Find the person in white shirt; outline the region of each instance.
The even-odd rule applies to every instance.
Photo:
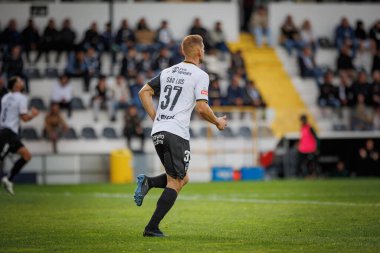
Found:
[[[118,109],[126,109],[131,103],[131,96],[130,91],[126,84],[125,79],[122,75],[118,75],[116,78],[115,86],[114,84],[111,89],[112,91],[112,106],[110,114],[111,114],[111,121],[116,121],[116,113]]]
[[[30,112],[28,111],[27,98],[21,93],[24,88],[24,82],[19,76],[13,76],[8,81],[8,85],[9,93],[4,96],[1,101],[0,126],[0,162],[3,162],[8,153],[16,153],[21,156],[15,163],[7,176],[2,177],[1,182],[5,190],[12,195],[14,195],[13,186],[13,181],[15,177],[21,170],[27,162],[31,160],[31,155],[29,151],[20,140],[19,132],[20,126],[20,121],[27,122],[39,115],[39,111],[32,107]]]
[[[143,86],[139,93],[140,98],[144,108],[153,121],[152,138],[157,153],[161,161],[165,168],[166,173],[155,177],[148,177],[142,174],[137,177],[137,186],[134,197],[137,206],[141,206],[145,196],[151,188],[165,188],[157,203],[156,209],[151,219],[143,232],[143,236],[158,237],[166,236],[159,230],[159,224],[174,204],[178,194],[188,181],[188,177],[187,172],[190,160],[189,127],[191,114],[195,106],[199,114],[207,121],[213,124],[220,130],[224,130],[227,125],[226,116],[217,118],[208,104],[208,95],[209,75],[198,67],[204,58],[204,46],[202,37],[198,35],[189,35],[184,38],[181,45],[185,56],[185,61],[171,67],[165,69]],[[159,101],[157,109],[153,106],[153,95],[159,96]]]
[[[70,119],[72,111],[71,102],[73,95],[73,90],[68,76],[64,74],[59,77],[59,78],[58,82],[54,84],[51,95],[51,102],[58,104],[61,109],[67,109],[68,113],[68,116]]]

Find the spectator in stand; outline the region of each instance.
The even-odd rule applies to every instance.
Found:
[[[1,111],[1,100],[5,94],[6,95],[8,93],[7,86],[6,88],[5,82],[3,78],[0,78],[0,113]]]
[[[319,172],[318,165],[318,161],[317,157],[319,140],[317,135],[313,127],[309,124],[308,119],[306,115],[301,115],[300,119],[301,125],[300,136],[300,140],[298,146],[298,160],[297,173],[299,177],[314,176],[312,177],[318,176]]]
[[[141,18],[138,22],[136,27],[136,31],[151,31],[151,30],[148,25],[145,18]]]
[[[68,109],[67,110],[69,119],[71,116],[72,109],[71,105],[71,102],[73,95],[72,85],[71,84],[68,76],[64,74],[62,74],[59,78],[57,83],[54,84],[51,95],[51,102],[55,104],[58,104],[60,108]]]
[[[142,52],[142,57],[138,62],[136,66],[137,71],[140,72],[146,73],[152,69],[152,63],[150,51],[146,50]]]
[[[366,142],[364,147],[360,148],[358,154],[359,152],[360,171],[357,173],[361,176],[379,176],[380,174],[379,166],[380,162],[380,153],[379,151],[375,149],[375,144],[373,140],[369,138]]]
[[[110,72],[112,73],[113,69],[114,64],[115,66],[116,60],[116,54],[118,50],[118,47],[115,42],[115,37],[112,28],[112,24],[109,22],[108,21],[105,25],[105,29],[101,36],[102,40],[102,47],[104,51],[110,53],[111,59],[111,68]]]
[[[118,109],[125,109],[130,105],[131,101],[131,96],[129,88],[126,83],[125,78],[121,75],[117,75],[115,84],[112,88],[112,94],[113,102],[111,114],[111,120],[112,122],[116,121],[116,114]]]
[[[152,67],[152,69],[156,72],[162,71],[164,69],[169,67],[170,66],[169,64],[170,60],[169,51],[168,49],[164,47],[165,48],[161,48],[159,54],[157,58],[153,60]]]
[[[98,31],[98,26],[96,22],[92,22],[94,23],[91,23],[90,28],[86,31],[82,42],[82,46],[86,49],[90,48],[90,47],[94,48],[100,55],[103,50],[102,40],[101,36]]]
[[[131,140],[133,136],[135,136],[139,138],[141,142],[140,151],[143,152],[144,150],[144,140],[145,138],[141,120],[138,114],[138,111],[136,106],[130,106],[126,111],[124,121],[125,119],[125,123],[123,131],[125,138],[126,136],[127,144],[128,148],[131,149]]]
[[[375,114],[374,118],[373,125],[375,131],[380,131],[380,106],[379,106],[375,108]]]
[[[156,36],[155,32],[151,30],[146,21],[145,18],[141,18],[138,22],[135,32],[136,40],[136,49],[140,52],[145,50],[149,50],[154,51],[157,47],[155,44],[155,40]]]
[[[266,44],[270,47],[274,46],[273,45],[272,37],[271,35],[271,31],[268,24],[268,14],[266,8],[263,6],[259,6],[251,18],[250,25],[251,23],[251,31],[254,35],[256,44],[258,47],[262,47],[263,43],[263,37],[267,38],[266,39]]]
[[[57,31],[54,19],[49,19],[48,23],[44,30],[41,40],[41,42],[38,54],[36,59],[35,62],[38,62],[42,54],[45,54],[45,62],[48,63],[50,62],[49,55],[50,52],[55,51],[58,49],[58,31]]]
[[[357,79],[354,83],[353,86],[353,88],[356,98],[360,95],[363,95],[365,100],[366,105],[371,105],[372,101],[371,92],[372,91],[371,86],[367,79],[367,75],[366,72],[362,71],[361,70],[358,74]]]
[[[309,47],[304,47],[302,51],[298,57],[299,71],[300,74],[302,78],[313,77],[317,79],[318,80],[322,75],[322,71],[317,65],[315,61],[313,53],[311,48]]]
[[[244,99],[243,101],[244,95],[244,91],[242,87],[240,85],[240,77],[236,75],[234,75],[231,81],[231,83],[227,91],[227,101],[229,105],[236,106],[242,106],[244,103]]]
[[[221,106],[222,104],[222,99],[220,85],[219,81],[216,77],[215,79],[211,80],[210,85],[208,92],[209,98],[209,104],[212,106]]]
[[[69,77],[82,77],[84,81],[84,91],[87,92],[89,91],[90,80],[88,67],[87,63],[85,59],[85,53],[81,50],[79,50],[79,51],[71,53],[68,62],[65,72]]]
[[[379,107],[380,109],[380,70],[376,70],[378,71],[374,71],[372,75],[372,88],[371,92],[372,96],[372,103],[375,107]]]
[[[23,46],[25,53],[27,61],[29,64],[31,62],[30,57],[30,52],[33,51],[38,50],[38,46],[40,41],[40,38],[39,33],[34,23],[33,19],[29,19],[27,25],[22,32],[21,35]]]
[[[132,47],[134,45],[135,39],[135,35],[133,29],[130,28],[127,20],[125,19],[123,19],[121,23],[121,25],[118,31],[117,32],[116,38],[116,42],[119,46],[126,45],[126,48]]]
[[[370,30],[369,36],[372,42],[371,42],[373,50],[380,50],[380,20],[378,20]]]
[[[364,23],[362,20],[358,20],[356,23],[355,34],[356,46],[360,47],[360,45],[363,45],[364,48],[367,49],[369,48],[369,44],[367,31],[365,30]]]
[[[364,95],[359,93],[357,96],[357,100],[356,104],[351,112],[350,123],[352,132],[353,131],[369,131],[373,130],[373,122],[374,116],[372,108],[368,107],[365,102],[366,99]]]
[[[11,48],[12,48],[21,44],[21,35],[17,29],[17,23],[15,19],[11,19],[8,24],[6,28],[3,31],[1,35],[2,39],[2,43],[3,42],[5,47],[4,50],[6,52],[10,52]]]
[[[29,85],[28,78],[24,73],[24,64],[21,53],[21,47],[19,46],[15,46],[10,50],[10,54],[6,54],[4,55],[3,64],[3,71],[8,79],[13,76],[18,76],[22,78],[24,80],[25,90],[28,94],[29,90]]]
[[[220,51],[223,54],[230,52],[226,44],[226,37],[224,32],[222,28],[222,23],[219,21],[218,20],[215,24],[214,28],[210,33],[210,39],[212,43],[213,47]]]
[[[324,107],[331,107],[336,108],[340,107],[340,103],[339,99],[338,90],[333,83],[334,76],[332,71],[327,71],[324,76],[324,80],[321,86],[320,87],[320,94],[318,98],[318,102],[319,106]]]
[[[97,85],[96,86],[94,92],[94,94],[91,101],[94,115],[94,121],[97,122],[99,118],[99,114],[101,109],[107,109],[108,111],[109,117],[111,121],[112,119],[112,113],[111,115],[113,103],[112,105],[112,103],[110,91],[108,87],[107,88],[106,77],[104,76],[99,76]]]
[[[298,50],[300,46],[299,43],[300,38],[299,33],[299,31],[295,24],[294,24],[292,16],[288,15],[285,20],[281,27],[280,44],[284,46],[289,56],[292,54],[292,50],[294,49]]]
[[[184,59],[181,46],[180,45],[177,49],[172,51],[172,55],[169,62],[169,65],[172,66],[179,63],[183,61]]]
[[[175,42],[171,30],[169,29],[168,22],[165,20],[164,19],[161,23],[161,24],[156,33],[156,40],[160,45],[162,47],[172,47]]]
[[[315,54],[317,47],[317,42],[314,35],[311,24],[309,20],[304,20],[301,27],[300,35],[301,41],[300,43],[302,47],[310,47],[312,50],[314,54]]]
[[[244,104],[249,106],[258,107],[265,107],[265,103],[264,103],[259,91],[256,86],[255,82],[253,80],[249,80],[246,85],[245,87],[244,94]]]
[[[56,103],[52,103],[49,111],[45,118],[45,130],[47,138],[52,142],[53,148],[53,152],[57,154],[57,143],[58,139],[62,136],[63,132],[65,132],[69,129],[66,123],[60,113],[60,108],[58,104]]]
[[[357,70],[364,70],[369,73],[371,68],[371,55],[367,48],[366,48],[364,43],[359,43],[358,46],[355,57],[353,60],[354,65]]]
[[[59,32],[58,39],[58,46],[59,44],[58,51],[56,60],[57,64],[60,61],[61,53],[66,52],[67,59],[68,58],[70,54],[75,48],[76,32],[72,29],[71,24],[71,20],[67,18],[63,21],[62,28]]]
[[[95,77],[99,75],[101,71],[101,67],[100,58],[99,54],[96,52],[94,48],[90,47],[86,50],[85,61],[87,66],[89,78]]]
[[[137,72],[137,67],[136,69],[138,62],[137,57],[137,53],[136,49],[132,47],[132,48],[129,49],[127,54],[125,54],[122,60],[122,64],[120,72],[120,74],[124,76],[127,80],[128,81],[131,79],[136,77],[138,73]]]
[[[355,68],[353,64],[353,57],[351,56],[349,47],[346,45],[340,49],[340,53],[337,59],[337,69],[340,73],[343,72],[347,73],[351,77],[353,77],[355,72]]]
[[[137,75],[137,76],[134,84],[130,86],[131,93],[132,97],[132,104],[136,106],[138,110],[138,115],[139,113],[140,118],[144,118],[146,114],[146,113],[143,107],[140,99],[138,94],[141,89],[144,85],[145,83],[145,79],[144,75],[140,74]]]
[[[355,43],[355,35],[354,31],[346,17],[342,17],[340,25],[338,25],[335,31],[335,44],[339,51],[344,45],[348,45],[350,48],[355,49],[351,47],[353,47]]]
[[[380,70],[380,49],[378,50],[377,51],[373,58],[371,72],[373,72],[377,70]]]
[[[338,88],[338,95],[341,106],[346,106],[351,107],[356,103],[355,98],[355,94],[351,84],[352,83],[351,80],[347,74],[343,73],[341,73],[340,76],[340,84]]]
[[[243,59],[241,50],[240,49],[233,53],[232,52],[231,58],[230,69],[230,73],[235,73],[240,69],[245,69],[245,64],[244,59]]]
[[[195,18],[193,22],[193,24],[189,31],[189,34],[192,35],[199,35],[202,37],[206,52],[211,48],[212,42],[211,44],[209,33],[207,29],[203,27],[201,22],[200,18]]]

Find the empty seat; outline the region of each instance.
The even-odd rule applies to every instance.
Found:
[[[231,138],[235,137],[235,136],[231,128],[230,127],[226,127],[223,131],[220,132],[220,135],[226,138]]]
[[[190,137],[191,138],[196,138],[197,137],[194,132],[192,128],[189,129]]]
[[[152,128],[148,127],[147,127],[143,129],[144,136],[149,138],[151,135]]]
[[[57,68],[48,67],[45,69],[45,73],[44,73],[46,78],[58,78],[59,74],[59,73]]]
[[[69,128],[68,131],[64,132],[62,136],[63,139],[70,140],[74,140],[78,139],[76,132],[73,128]]]
[[[118,137],[114,128],[110,127],[105,127],[102,132],[103,137],[107,138],[108,139],[117,139]]]
[[[77,97],[73,97],[75,98],[72,98],[71,102],[71,106],[73,110],[84,110],[85,108],[85,107],[81,98]]]
[[[252,133],[249,127],[243,126],[241,127],[240,127],[238,132],[239,136],[240,136],[244,138],[250,138],[252,137]]]
[[[206,126],[204,128],[203,126],[200,130],[199,135],[202,137],[214,137],[214,133],[213,133],[212,129]]]
[[[29,77],[30,79],[39,78],[41,77],[39,69],[35,68],[28,68],[26,69],[25,70],[25,75]]]
[[[46,110],[46,107],[44,101],[43,102],[42,98],[38,97],[34,97],[30,99],[29,105],[30,109],[32,107],[38,108],[36,109],[44,111]]]
[[[91,127],[84,127],[81,132],[81,134],[82,138],[87,139],[97,139],[97,136],[94,129]]]
[[[27,127],[27,128],[22,129],[21,133],[21,137],[26,140],[39,140],[39,137],[36,130],[35,129],[31,127]]]

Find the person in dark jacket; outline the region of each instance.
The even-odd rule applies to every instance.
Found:
[[[28,63],[30,63],[30,52],[38,49],[40,41],[40,36],[38,31],[34,23],[33,19],[29,19],[27,25],[22,32],[21,35],[24,50],[26,57]]]
[[[136,106],[133,105],[128,108],[127,108],[125,116],[125,123],[123,131],[125,138],[126,136],[127,144],[128,148],[131,149],[131,140],[133,136],[135,136],[139,138],[141,142],[140,151],[144,151],[144,140],[145,138],[142,125],[142,122],[138,115],[138,111]]]
[[[350,50],[348,46],[342,46],[341,50],[340,48],[340,53],[337,59],[337,70],[340,72],[345,72],[351,76],[349,77],[353,77],[354,75],[355,68],[353,64],[353,58],[350,53]]]
[[[59,32],[58,37],[58,51],[56,60],[57,64],[60,60],[61,54],[66,51],[67,58],[74,49],[75,47],[76,32],[72,29],[71,24],[71,20],[69,19],[65,19],[62,24],[62,28]]]
[[[49,54],[52,51],[56,51],[58,48],[58,31],[57,31],[54,19],[50,19],[46,27],[42,36],[42,40],[40,46],[38,55],[35,61],[36,62],[38,62],[42,54],[45,54],[45,59],[46,63],[50,63]]]
[[[11,50],[10,54],[6,54],[3,61],[3,70],[7,78],[11,78],[13,76],[18,76],[24,79],[24,84],[25,90],[28,94],[29,90],[28,79],[24,72],[24,64],[21,53],[21,48],[20,46],[16,46],[11,49]]]
[[[329,71],[325,73],[324,77],[324,81],[320,87],[320,94],[318,98],[318,102],[319,106],[324,107],[331,107],[336,108],[340,106],[340,102],[338,98],[338,89],[334,86],[333,81],[334,77],[332,72],[330,71]]]
[[[21,35],[19,31],[17,29],[17,23],[15,19],[11,19],[8,24],[6,28],[4,30],[1,35],[2,39],[2,43],[3,43],[5,47],[4,50],[6,52],[10,52],[11,48],[12,48],[18,45],[21,45]]]
[[[82,43],[82,46],[86,49],[91,47],[95,49],[96,51],[100,53],[103,51],[102,44],[102,40],[101,36],[98,31],[98,27],[96,22],[93,22],[90,27],[85,33]]]

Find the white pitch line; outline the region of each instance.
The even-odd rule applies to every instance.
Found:
[[[380,203],[366,203],[344,202],[325,201],[309,200],[276,200],[268,199],[246,198],[238,198],[234,197],[230,198],[224,196],[214,195],[201,195],[181,195],[177,198],[180,200],[191,201],[211,201],[220,202],[243,203],[270,204],[293,204],[310,205],[333,206],[339,206],[362,207],[380,207]],[[102,193],[100,192],[91,194],[91,193],[88,194],[64,192],[63,194],[40,193],[32,194],[21,194],[24,195],[32,195],[49,196],[53,196],[62,195],[66,197],[81,196],[93,197],[98,198],[114,198],[133,199],[133,194],[111,193]],[[149,196],[149,195],[145,198],[150,199],[155,199],[159,197],[158,195]]]
[[[261,199],[239,198],[230,198],[222,197],[215,195],[207,196],[209,195],[180,195],[179,198],[180,200],[195,201],[200,201],[204,200],[209,201],[223,202],[244,203],[248,203],[271,204],[300,204],[313,205],[336,206],[369,206],[380,207],[380,203],[366,203],[344,202],[321,201],[305,200],[275,200]],[[116,196],[108,196],[114,194],[101,193],[93,195],[96,197],[109,197],[124,198],[131,197],[131,195],[125,194],[116,194]]]

